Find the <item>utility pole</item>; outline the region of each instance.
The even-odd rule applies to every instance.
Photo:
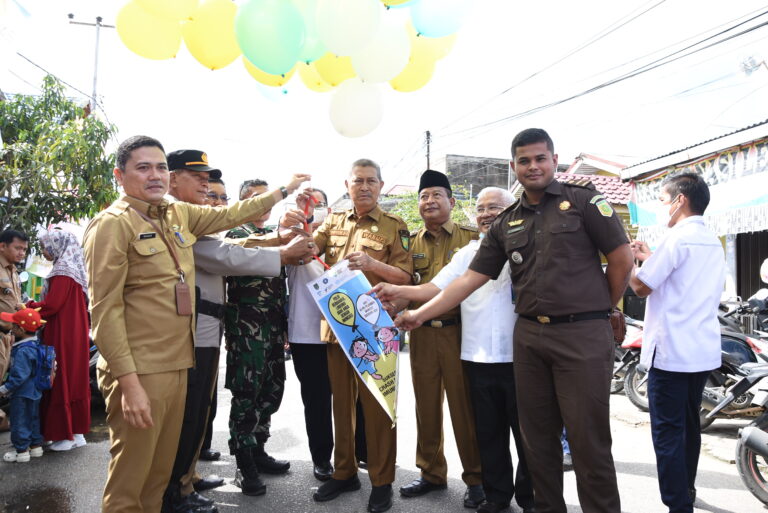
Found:
[[[103,19],[100,15],[95,18],[96,22],[93,23],[74,21],[74,14],[68,14],[69,22],[71,24],[95,27],[96,29],[95,51],[93,79],[93,87],[90,102],[90,108],[91,112],[95,112],[98,107],[97,98],[97,80],[99,57],[100,35],[100,30],[102,27],[107,28],[115,28],[115,26],[102,23]]]
[[[427,169],[431,169],[430,164],[430,153],[431,137],[431,133],[428,129],[425,133],[426,151]]]

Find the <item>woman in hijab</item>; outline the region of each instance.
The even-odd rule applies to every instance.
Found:
[[[41,302],[29,302],[28,307],[41,308],[40,314],[47,322],[41,336],[43,343],[55,347],[58,368],[52,389],[44,394],[41,402],[40,417],[43,439],[55,441],[49,448],[55,451],[66,451],[86,444],[84,436],[90,428],[89,343],[89,320],[86,303],[87,291],[87,278],[82,250],[75,236],[68,232],[53,229],[40,237],[43,248],[43,256],[54,264],[44,283]]]

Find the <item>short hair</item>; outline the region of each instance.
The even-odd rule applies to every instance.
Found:
[[[506,205],[511,205],[515,200],[514,195],[508,190],[503,188],[490,186],[482,189],[477,196],[477,200],[479,201],[480,197],[490,193],[497,193],[501,194],[502,199]]]
[[[538,128],[530,128],[522,131],[517,134],[512,141],[511,146],[511,152],[513,159],[516,153],[516,149],[520,147],[543,142],[547,143],[547,149],[554,155],[554,145],[553,141],[549,135],[545,130]]]
[[[209,184],[212,183],[224,185],[224,182],[219,178],[209,178],[208,182]]]
[[[703,215],[710,201],[710,192],[706,183],[702,177],[695,173],[689,172],[685,172],[680,174],[669,177],[662,182],[662,188],[667,191],[672,199],[678,195],[681,194],[687,198],[690,204],[690,210],[697,215]]]
[[[324,201],[328,206],[328,197],[326,193],[322,190],[317,188],[313,188],[313,192],[318,192],[323,195]]]
[[[247,180],[242,183],[239,190],[239,199],[241,200],[245,199],[245,195],[250,187],[257,187],[261,186],[268,187],[268,183],[264,180],[260,179],[254,179],[252,180]]]
[[[24,242],[28,242],[28,236],[22,232],[16,230],[10,229],[6,229],[0,233],[0,243],[7,244],[13,243],[14,239],[18,239]]]
[[[126,162],[130,159],[132,151],[142,147],[157,147],[165,154],[164,148],[158,140],[148,136],[136,135],[124,140],[119,146],[116,152],[116,165],[121,171],[125,171]]]
[[[363,158],[364,159],[359,159],[353,162],[352,166],[350,170],[350,177],[352,170],[356,167],[371,167],[375,168],[378,180],[383,181],[382,179],[380,166],[372,160]]]

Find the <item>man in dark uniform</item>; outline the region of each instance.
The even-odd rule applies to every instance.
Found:
[[[619,217],[591,183],[562,184],[554,180],[557,159],[551,138],[542,129],[528,129],[517,135],[512,142],[512,166],[525,191],[520,200],[500,214],[490,229],[468,271],[418,310],[406,312],[398,318],[397,324],[407,329],[415,327],[456,305],[489,279],[497,277],[509,259],[519,317],[514,333],[515,368],[521,429],[534,486],[536,509],[539,513],[566,513],[566,506],[562,496],[562,451],[559,438],[563,425],[567,428],[582,509],[591,512],[620,513],[620,502],[612,456],[609,414],[609,386],[612,373],[613,335],[608,319],[610,310],[618,301],[626,288],[632,265],[632,255]],[[606,272],[601,269],[600,252],[607,258]]]
[[[463,500],[466,507],[477,508],[484,500],[481,478],[480,461],[467,382],[461,360],[461,315],[458,306],[411,332],[410,347],[410,358],[416,407],[417,431],[416,466],[422,470],[419,478],[399,489],[403,497],[415,497],[447,487],[447,462],[444,454],[443,403],[447,397],[456,444],[463,467],[462,478],[468,486]],[[455,202],[447,175],[428,169],[420,177],[418,207],[425,226],[411,234],[411,243],[414,266],[414,283],[427,283],[450,261],[456,252],[478,237],[477,229],[456,224],[450,219]],[[422,303],[413,303],[412,308],[418,307]]]

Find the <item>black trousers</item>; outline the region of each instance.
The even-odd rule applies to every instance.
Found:
[[[178,486],[180,480],[189,470],[196,457],[205,433],[208,423],[208,415],[211,404],[211,391],[217,376],[220,348],[195,347],[195,367],[188,370],[188,381],[183,423],[176,457],[168,487]]]
[[[480,363],[463,361],[470,388],[470,393],[475,419],[475,426],[482,469],[483,488],[488,501],[508,505],[514,496],[520,508],[528,508],[534,505],[533,488],[524,452],[522,436],[520,432],[513,363]],[[512,433],[518,457],[518,467],[515,475],[510,449],[510,428]]]
[[[214,385],[212,397],[206,430],[201,448],[201,450],[210,450],[211,448],[213,428],[213,424],[216,414],[217,407],[218,383],[218,378],[216,378]]]
[[[304,410],[306,430],[308,436],[310,453],[314,464],[322,464],[330,462],[334,445],[332,414],[332,396],[328,372],[327,351],[326,344],[312,344],[290,343],[293,364],[295,372],[300,383],[300,389]],[[359,461],[367,461],[367,449],[365,435],[365,426],[362,408],[358,400],[356,419],[356,456]]]
[[[699,415],[703,390],[710,372],[671,372],[651,367],[648,380],[648,395],[653,444],[656,455],[659,486],[663,503],[669,508],[670,513],[693,513],[693,504],[689,492],[695,485],[701,442],[700,419]]]

